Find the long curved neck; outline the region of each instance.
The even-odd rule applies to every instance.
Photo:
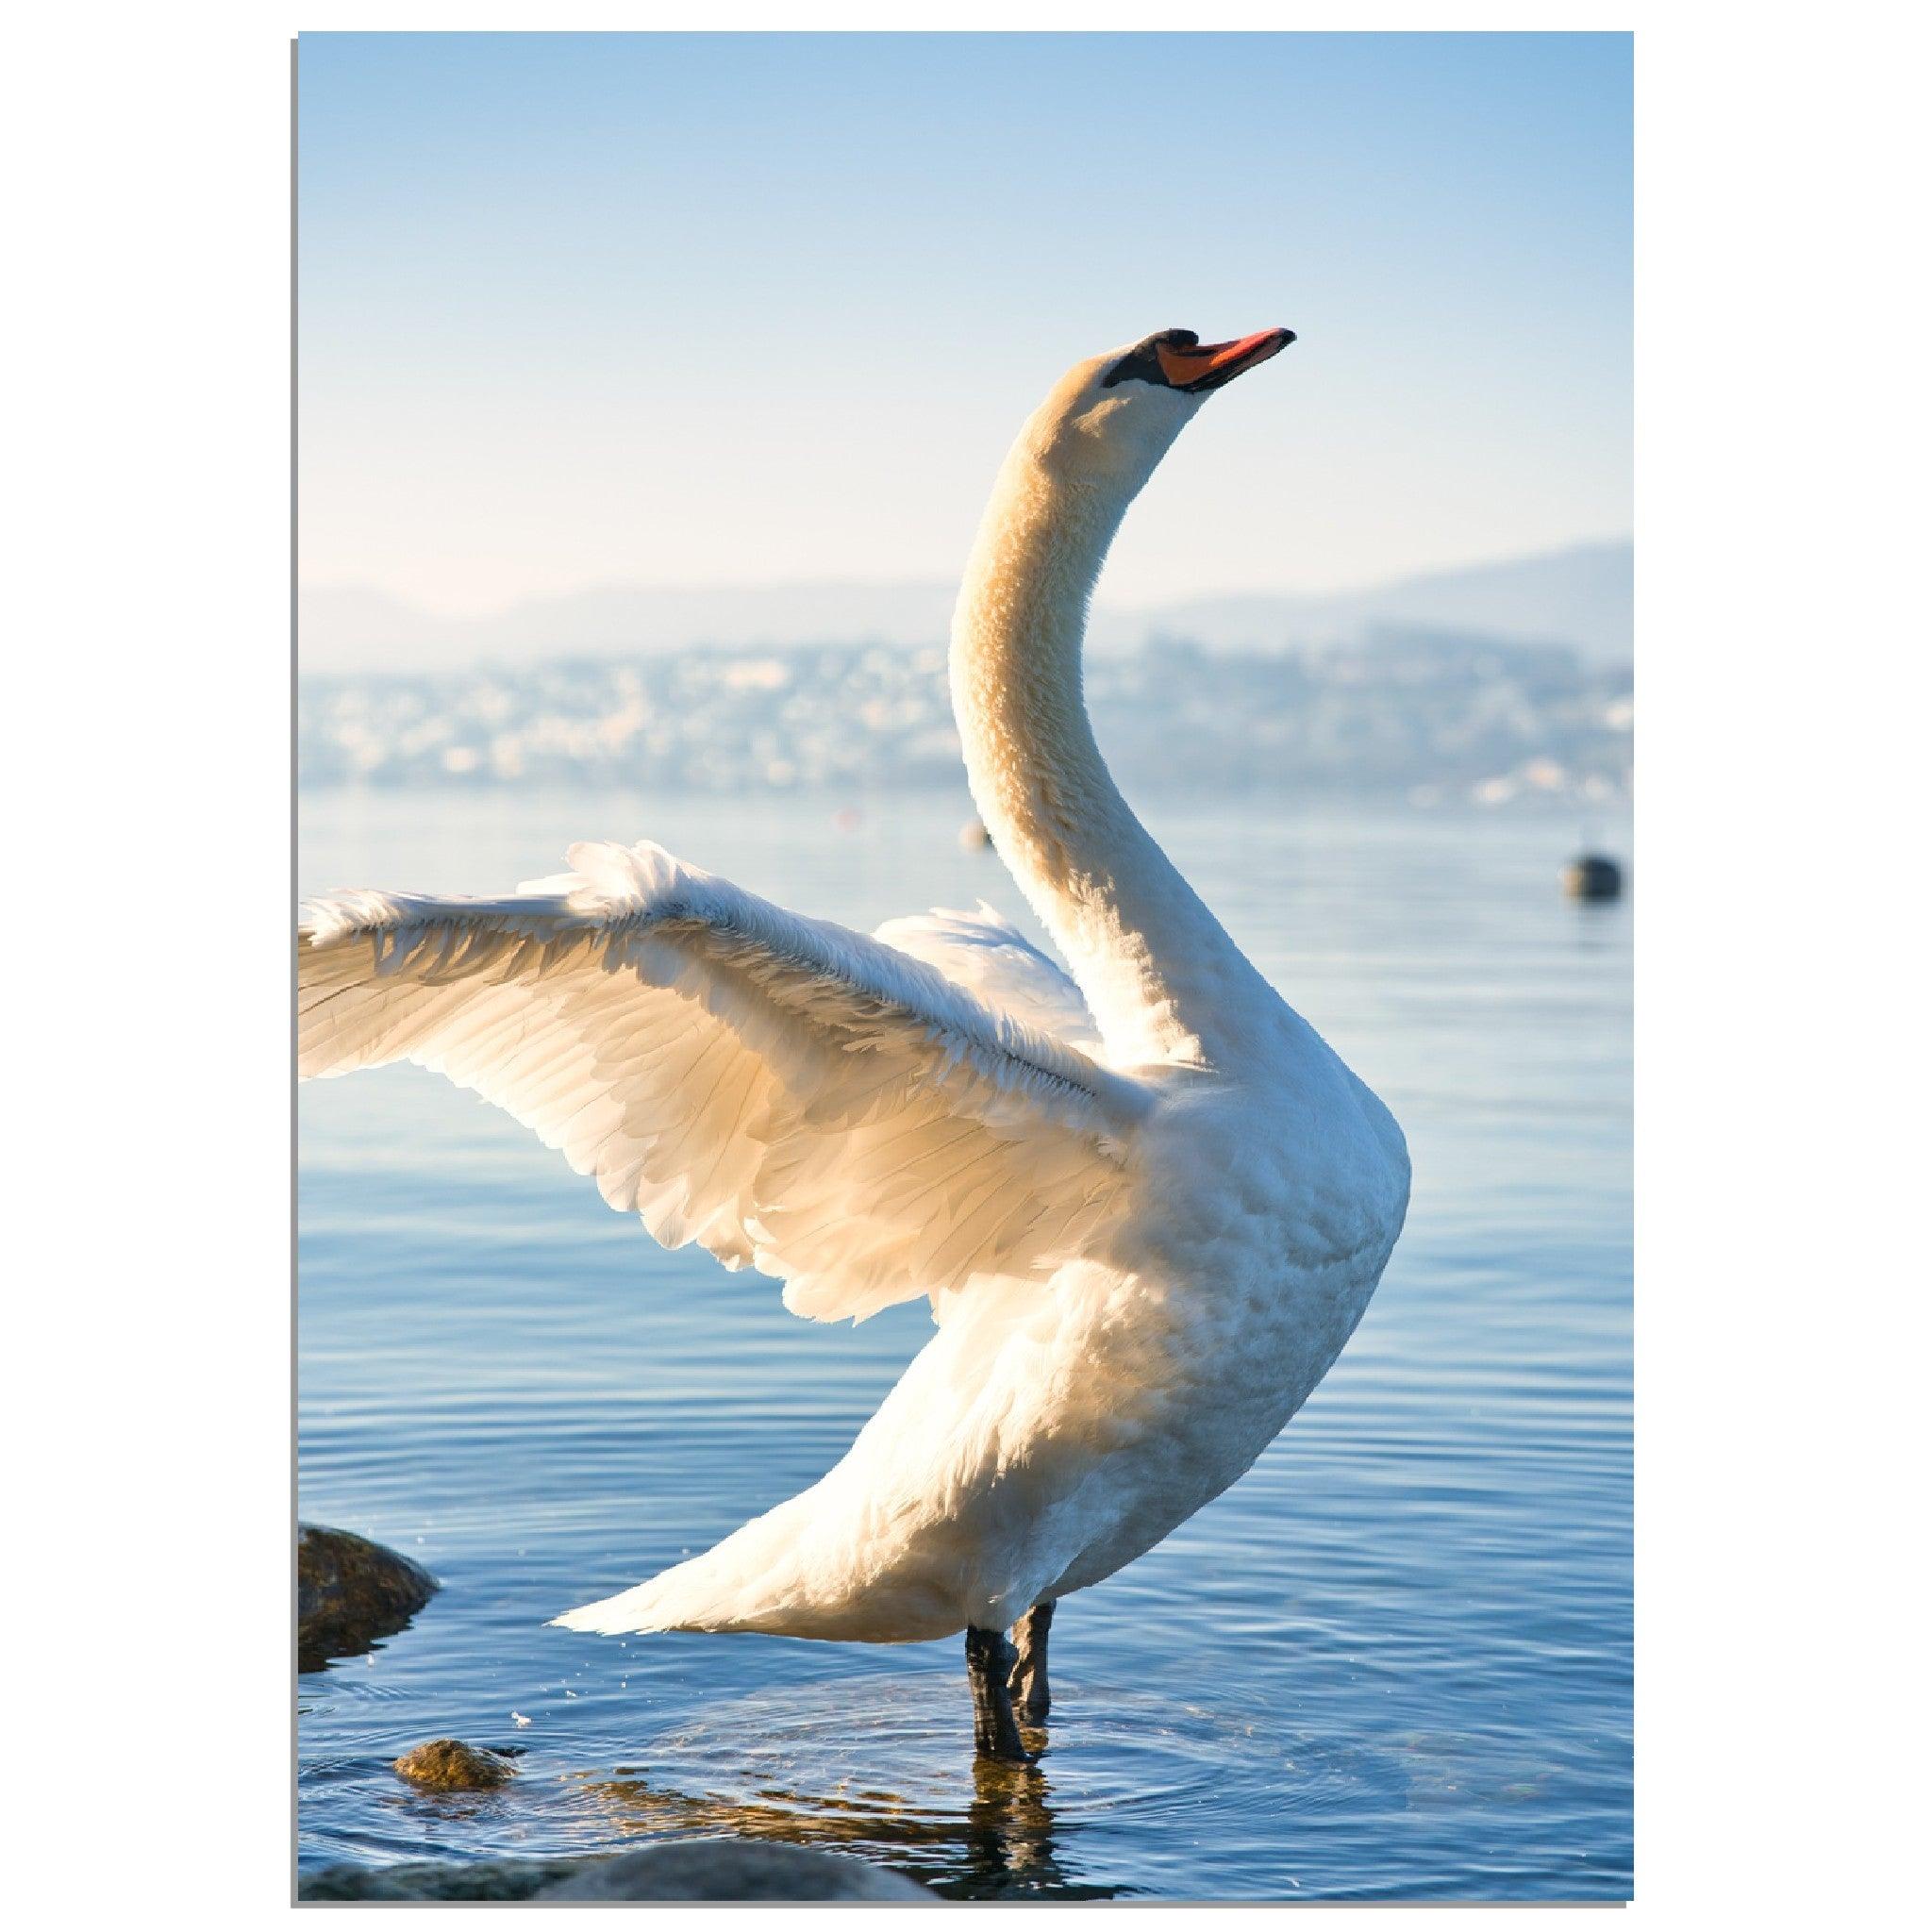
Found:
[[[1002,471],[968,565],[953,629],[950,662],[953,701],[974,799],[1001,856],[1066,958],[1116,1063],[1214,1062],[1225,1052],[1230,993],[1257,982],[1257,975],[1128,808],[1098,751],[1081,694],[1081,655],[1090,593],[1129,499],[1051,475],[1022,437]]]

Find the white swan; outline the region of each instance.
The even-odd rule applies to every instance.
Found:
[[[1402,1135],[1388,1111],[1249,963],[1127,808],[1102,761],[1081,702],[1079,657],[1088,596],[1121,516],[1205,395],[1293,340],[1279,328],[1217,346],[1176,329],[1074,367],[1027,422],[1002,470],[969,565],[953,633],[952,691],[974,796],[1000,854],[1072,967],[1072,979],[989,909],[895,920],[871,937],[788,912],[647,844],[574,846],[571,872],[492,900],[344,891],[310,904],[301,930],[300,1058],[305,1076],[411,1059],[477,1091],[525,1122],[658,1239],[776,1276],[794,1313],[828,1321],[929,1295],[938,1331],[829,1474],[697,1557],[556,1621],[584,1631],[741,1630],[891,1643],[965,1633],[980,1751],[1023,1757],[1014,1713],[1045,1714],[1044,1641],[1053,1604],[1143,1554],[1244,1472],[1313,1390],[1357,1324],[1403,1224],[1410,1174]]]

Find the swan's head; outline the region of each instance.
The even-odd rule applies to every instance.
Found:
[[[1028,423],[1024,440],[1038,460],[1058,476],[1135,492],[1142,486],[1178,434],[1209,394],[1295,341],[1293,331],[1276,326],[1227,342],[1203,344],[1192,331],[1170,328],[1073,368]]]

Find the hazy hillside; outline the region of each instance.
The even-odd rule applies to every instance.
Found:
[[[706,644],[741,650],[850,643],[927,646],[944,639],[956,591],[952,583],[798,584],[754,587],[614,587],[526,603],[490,617],[461,621],[431,615],[365,588],[305,590],[301,601],[303,670],[308,674],[456,671],[487,664],[525,668],[558,660],[647,656]],[[1589,662],[1614,666],[1631,661],[1632,549],[1616,541],[1401,580],[1371,590],[1324,598],[1247,595],[1136,608],[1101,605],[1093,615],[1093,644],[1100,651],[1131,649],[1157,638],[1185,638],[1214,651],[1255,653],[1357,643],[1390,625],[1476,634],[1509,641],[1562,644]]]
[[[1631,662],[1633,628],[1633,549],[1628,541],[1583,546],[1509,561],[1398,580],[1371,591],[1322,599],[1235,597],[1174,605],[1146,614],[1149,625],[1220,650],[1266,650],[1290,645],[1351,643],[1377,627],[1405,626],[1485,635],[1514,641],[1560,642],[1590,661],[1618,665]]]

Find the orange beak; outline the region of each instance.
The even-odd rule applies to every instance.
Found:
[[[1177,390],[1203,391],[1220,387],[1242,372],[1273,357],[1295,339],[1293,331],[1277,326],[1236,341],[1184,348],[1162,343],[1157,349],[1162,372],[1170,385]]]

